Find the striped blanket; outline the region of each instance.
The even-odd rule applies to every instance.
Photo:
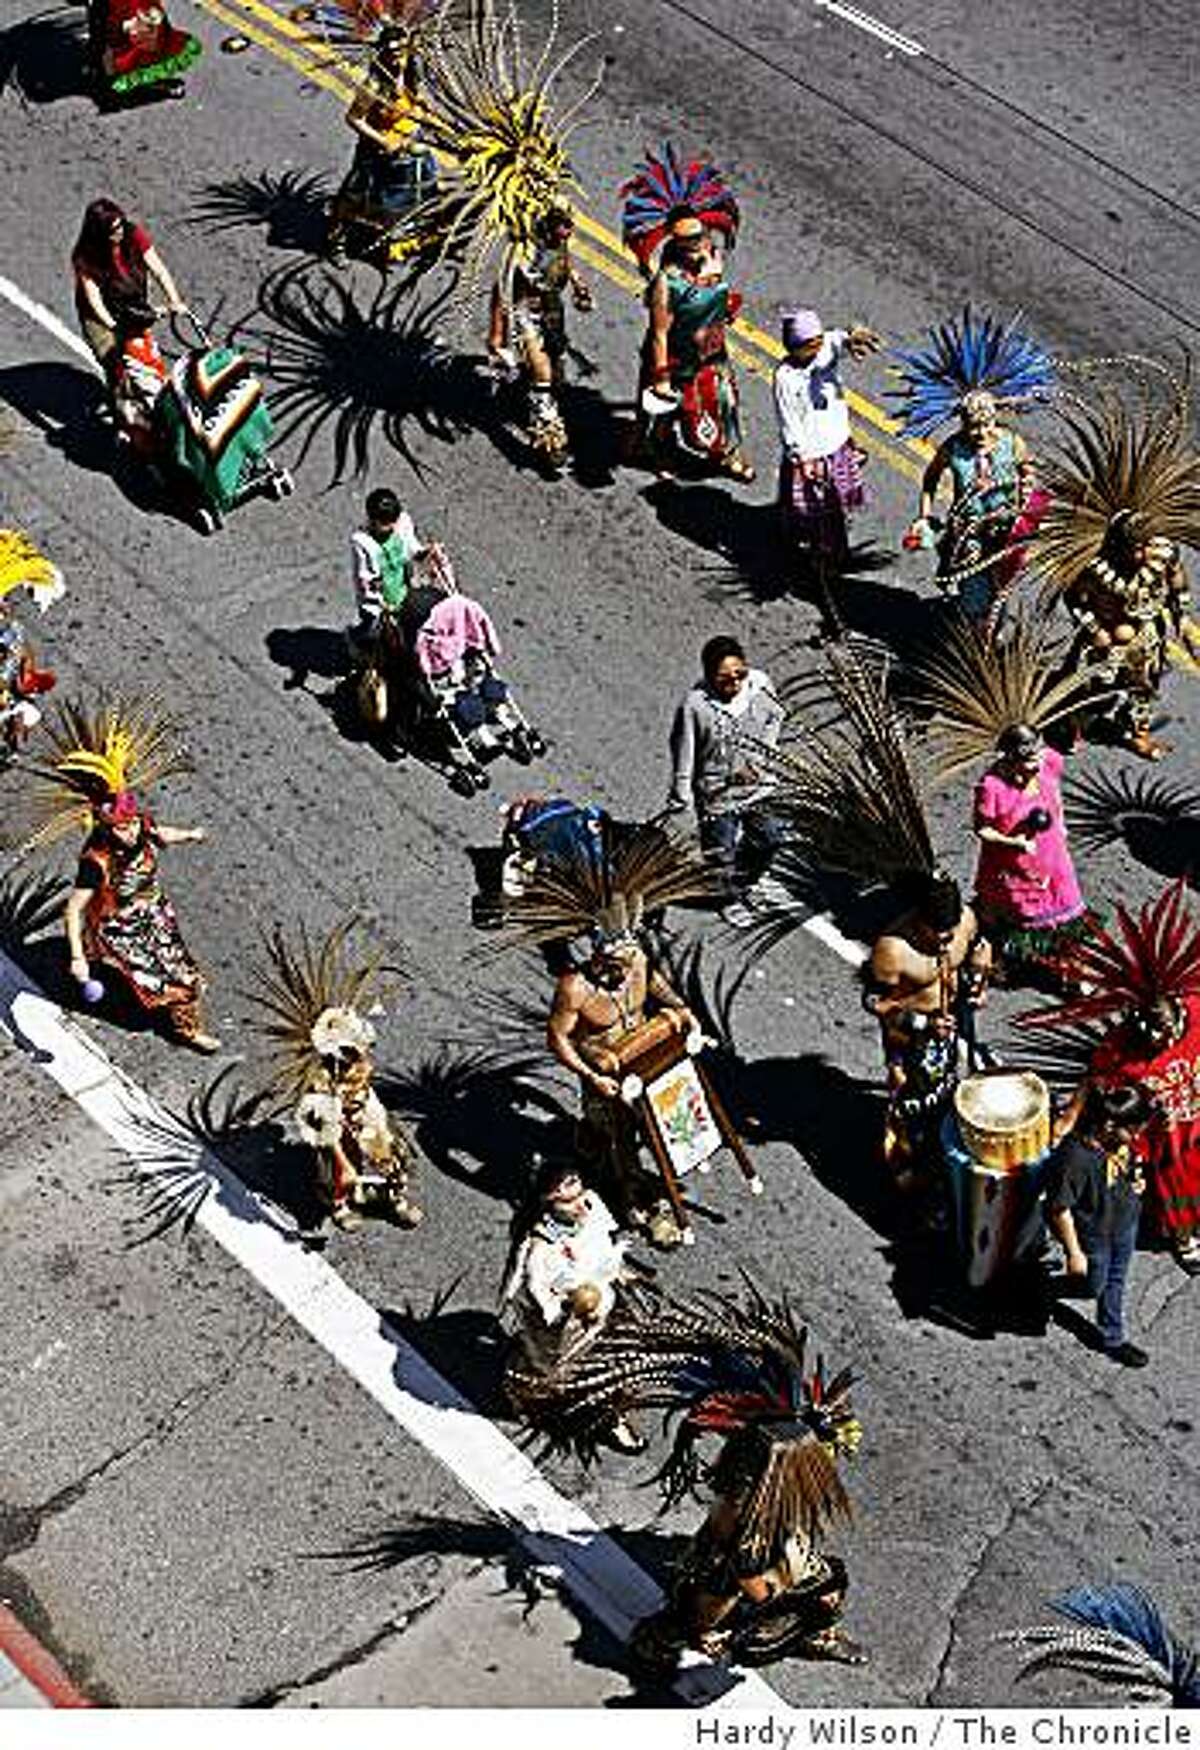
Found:
[[[170,452],[176,464],[195,480],[207,503],[219,511],[229,510],[248,486],[255,462],[266,453],[274,432],[261,385],[243,356],[229,348],[217,348],[203,353],[193,352],[173,366],[169,386],[160,403]]]

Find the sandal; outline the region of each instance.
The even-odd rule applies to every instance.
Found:
[[[849,1665],[866,1665],[870,1659],[864,1648],[839,1628],[834,1627],[820,1632],[805,1643],[802,1650],[804,1657]]]
[[[683,1244],[683,1232],[673,1211],[667,1203],[661,1203],[650,1212],[646,1225],[647,1238],[652,1245],[664,1250],[672,1250]]]

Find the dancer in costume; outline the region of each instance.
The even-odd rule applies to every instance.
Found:
[[[926,349],[895,354],[905,387],[897,392],[905,436],[927,436],[957,415],[960,429],[940,444],[923,477],[918,515],[905,535],[906,547],[938,547],[938,586],[957,597],[969,618],[986,623],[997,615],[1024,561],[1022,545],[1045,505],[1045,495],[1032,490],[1029,454],[1024,439],[1010,426],[1001,423],[1000,413],[1045,396],[1055,380],[1051,361],[1044,351],[1012,321],[1003,324],[988,315],[976,320],[968,306],[962,317],[930,330]],[[939,487],[948,476],[952,499],[943,525],[933,515]]]
[[[789,1655],[859,1665],[866,1657],[839,1625],[848,1582],[845,1565],[822,1547],[829,1526],[849,1516],[849,1503],[838,1473],[838,1457],[856,1452],[862,1435],[850,1405],[850,1373],[826,1381],[822,1367],[806,1370],[806,1334],[786,1299],[772,1304],[752,1290],[743,1303],[721,1293],[698,1294],[690,1304],[649,1292],[619,1305],[597,1340],[576,1358],[567,1358],[542,1382],[538,1423],[554,1443],[589,1460],[616,1416],[658,1408],[677,1421],[672,1451],[657,1475],[667,1511],[706,1484],[713,1501],[674,1578],[667,1606],[635,1627],[629,1648],[641,1669],[664,1681],[674,1674],[685,1649],[756,1665]],[[714,1461],[705,1464],[698,1449],[709,1432],[723,1439]]]
[[[975,788],[974,826],[981,848],[976,873],[976,892],[981,924],[1009,968],[1043,968],[1063,982],[1070,982],[1070,949],[1090,928],[1088,913],[1069,850],[1060,784],[1064,761],[1060,751],[1046,746],[1035,728],[1022,723],[1004,731],[996,744],[997,760]]]
[[[1063,413],[1067,441],[1048,458],[1042,474],[1053,501],[1029,545],[1031,563],[1052,596],[1062,599],[1078,630],[1071,666],[1089,680],[1096,697],[1088,717],[1142,758],[1158,761],[1167,749],[1152,735],[1152,716],[1174,640],[1182,640],[1186,665],[1195,668],[1200,639],[1189,618],[1189,589],[1180,548],[1200,546],[1200,456],[1191,433],[1190,382],[1177,383],[1170,404],[1155,413],[1110,399],[1097,409]]]
[[[1069,989],[1079,980],[1074,952],[1094,923],[1083,898],[1068,846],[1060,782],[1065,759],[1057,749],[1044,745],[1043,733],[1073,718],[1087,695],[1087,682],[1064,667],[1062,652],[1043,623],[1014,615],[995,636],[968,620],[946,625],[937,641],[914,663],[909,684],[913,701],[927,717],[925,733],[937,777],[944,781],[989,762],[976,787],[973,825],[980,844],[975,903],[982,927],[1011,978],[1040,977]]]
[[[505,308],[514,307],[517,275],[533,268],[550,213],[569,209],[574,185],[567,147],[584,107],[601,83],[598,77],[573,104],[560,111],[554,102],[554,81],[581,46],[556,57],[557,7],[547,41],[532,61],[526,57],[520,13],[497,0],[463,0],[461,5],[444,7],[433,20],[424,39],[427,80],[421,95],[422,134],[442,161],[437,190],[429,202],[425,230],[437,242],[429,263],[450,263],[458,272],[457,302],[464,307],[484,283],[493,283]]]
[[[593,307],[592,293],[571,260],[570,243],[575,221],[569,207],[553,207],[536,222],[534,246],[513,273],[511,301],[506,302],[500,283],[493,286],[488,342],[489,355],[503,368],[518,374],[527,397],[527,428],[531,450],[552,470],[565,466],[569,451],[569,439],[560,404],[567,347],[565,293],[569,289],[576,310],[587,311]]]
[[[827,646],[822,674],[803,685],[782,688],[795,701],[786,748],[761,755],[775,781],[773,808],[791,821],[793,853],[777,857],[772,874],[785,889],[797,874],[800,888],[776,913],[777,930],[766,929],[767,944],[809,916],[812,869],[846,874],[865,888],[886,883],[904,909],[875,941],[862,976],[864,1005],[880,1022],[888,1095],[881,1153],[902,1186],[926,1181],[935,1165],[937,1129],[957,1083],[962,1052],[974,1050],[974,1012],[983,1000],[992,955],[975,916],[934,853],[924,785],[901,715],[888,696],[886,669],[848,640]]]
[[[389,258],[400,258],[428,246],[430,234],[422,221],[422,211],[437,194],[438,172],[436,159],[422,137],[420,30],[435,10],[439,0],[389,0],[386,22],[379,31],[367,73],[345,116],[357,139],[352,166],[331,204],[325,252],[336,265],[346,261],[349,241],[358,233],[369,239],[368,248],[383,249]]]
[[[629,1277],[625,1257],[628,1241],[617,1237],[618,1223],[599,1196],[586,1188],[574,1164],[558,1162],[542,1167],[537,1176],[529,1211],[519,1213],[513,1227],[513,1249],[506,1275],[504,1302],[513,1308],[518,1324],[516,1344],[505,1373],[505,1387],[516,1411],[537,1425],[539,1397],[546,1378],[563,1364],[576,1364],[600,1336]],[[626,1417],[617,1415],[607,1432],[607,1442],[617,1450],[633,1453],[645,1451],[647,1442]]]
[[[64,915],[71,971],[87,1001],[99,1001],[113,978],[170,1038],[207,1054],[219,1050],[220,1041],[204,1029],[201,1006],[205,982],[182,937],[174,909],[158,877],[160,848],[205,840],[204,829],[171,827],[156,821],[132,788],[145,792],[161,780],[189,768],[174,725],[149,706],[103,697],[93,710],[67,702],[47,726],[53,748],[52,758],[35,764],[35,802],[42,821],[30,844],[48,844],[75,828],[88,831]]]
[[[696,1023],[659,968],[652,969],[634,930],[617,923],[607,928],[599,923],[578,956],[578,962],[559,974],[547,1027],[547,1042],[555,1058],[578,1077],[581,1097],[580,1155],[609,1192],[622,1220],[645,1228],[652,1242],[667,1249],[680,1244],[682,1237],[668,1202],[657,1194],[641,1163],[641,1135],[636,1115],[621,1098],[622,1069],[616,1049],[623,1037],[644,1025],[651,1013],[665,1013],[678,1033],[686,1035]]]
[[[203,51],[197,38],[172,26],[158,0],[88,0],[89,47],[98,102],[105,108],[143,95],[179,97],[184,94],[183,76]]]
[[[360,1226],[362,1211],[379,1210],[401,1227],[414,1228],[424,1216],[411,1191],[416,1150],[394,1126],[373,1087],[375,1030],[361,1010],[373,1001],[379,967],[376,961],[351,963],[345,950],[352,922],[337,927],[316,944],[302,926],[293,939],[277,927],[267,942],[270,966],[260,971],[250,999],[265,1017],[257,1027],[271,1042],[276,1062],[272,1086],[291,1106],[295,1130],[315,1154],[318,1191],[336,1226],[348,1231]]]
[[[7,600],[17,588],[26,588],[41,613],[66,592],[60,572],[23,532],[0,528],[0,764],[6,763],[22,750],[33,728],[41,721],[41,712],[33,701],[53,689],[57,679],[52,670],[40,668],[22,623],[10,611]]]
[[[960,1076],[961,1047],[970,1009],[982,1002],[991,956],[973,908],[964,905],[956,882],[939,870],[921,884],[914,902],[875,939],[867,965],[862,1004],[880,1023],[888,1096],[882,1153],[901,1190],[929,1180],[940,1160],[940,1131]]]
[[[1151,1227],[1188,1275],[1200,1275],[1200,923],[1187,911],[1186,884],[1180,880],[1135,914],[1125,906],[1117,906],[1117,932],[1100,929],[1078,948],[1078,964],[1087,992],[1055,1007],[1022,1015],[1021,1024],[1032,1028],[1067,1029],[1094,1022],[1107,1023],[1109,1030],[1092,1054],[1088,1074],[1058,1124],[1059,1135],[1067,1133],[1084,1105],[1088,1088],[1133,1085],[1149,1096],[1154,1114],[1136,1146],[1146,1166],[1146,1208]]]
[[[150,329],[156,314],[151,303],[151,292],[157,288],[171,313],[181,313],[187,308],[166,265],[145,228],[127,216],[115,202],[101,198],[89,204],[71,258],[75,279],[76,311],[84,336],[111,386],[126,341]]]
[[[774,373],[773,388],[780,437],[779,502],[787,549],[812,555],[838,569],[849,559],[848,517],[866,503],[862,474],[863,454],[852,440],[840,364],[845,355],[856,361],[879,349],[881,337],[862,325],[826,332],[817,312],[807,309],[790,309],[783,313],[781,336],[787,354]]]
[[[646,917],[674,901],[714,895],[719,880],[700,855],[658,828],[641,827],[616,845],[601,843],[536,870],[523,892],[508,906],[505,942],[569,945],[566,961],[557,977],[546,1040],[553,1055],[578,1078],[582,1098],[579,1155],[620,1221],[645,1227],[651,1242],[667,1248],[680,1244],[683,1236],[661,1184],[643,1170],[640,1155],[641,1134],[634,1110],[621,1098],[621,1044],[657,1012],[675,1033],[686,1036],[696,1028],[694,1017],[646,952],[643,927]]]
[[[640,444],[647,459],[666,470],[676,448],[739,481],[752,481],[755,472],[744,454],[736,378],[727,348],[727,330],[738,314],[742,300],[727,282],[723,250],[734,247],[739,221],[738,205],[716,167],[701,159],[682,164],[669,143],[658,158],[649,155],[637,174],[623,185],[622,233],[649,281],[645,298],[650,319],[642,353],[638,395]]]
[[[1110,1692],[1117,1687],[1126,1703],[1185,1708],[1200,1708],[1200,1652],[1172,1632],[1151,1597],[1140,1588],[1125,1582],[1107,1585],[1075,1587],[1052,1601],[1052,1607],[1067,1624],[1043,1624],[1011,1631],[996,1637],[1030,1655],[1018,1676],[1025,1678],[1044,1671],[1073,1673],[1090,1678]],[[1060,1684],[1053,1699],[1061,1701]]]

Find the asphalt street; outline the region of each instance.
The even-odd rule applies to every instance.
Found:
[[[785,587],[773,541],[774,431],[763,342],[744,333],[739,356],[756,485],[657,483],[620,463],[641,327],[630,267],[594,228],[616,229],[620,180],[663,138],[715,154],[743,202],[736,267],[752,328],[773,336],[779,303],[796,299],[907,341],[966,302],[1025,317],[1056,354],[1171,353],[1196,340],[1200,169],[1193,118],[1197,47],[1165,4],[877,2],[870,16],[923,51],[909,54],[804,0],[563,0],[561,43],[596,32],[562,80],[570,96],[603,57],[606,81],[575,144],[594,314],[575,319],[577,469],[555,484],[528,468],[477,367],[485,314],[401,307],[365,266],[336,275],[312,259],[325,199],[349,160],[342,73],[263,0],[180,0],[175,12],[207,46],[183,101],[100,118],[82,90],[81,9],[10,0],[0,41],[3,280],[73,329],[68,257],[85,203],[109,193],[148,224],[190,304],[220,333],[233,329],[262,370],[297,496],[245,506],[209,541],[147,502],[95,418],[98,380],[46,326],[0,295],[0,396],[13,437],[0,462],[0,517],[31,532],[65,572],[69,594],[37,630],[65,694],[101,684],[154,686],[186,721],[196,772],[163,793],[160,819],[208,827],[207,843],[170,852],[166,875],[188,938],[211,974],[213,1018],[242,1089],[258,1070],[245,992],[264,926],[301,920],[318,932],[352,911],[402,974],[379,1024],[388,1103],[407,1115],[424,1153],[422,1230],[334,1235],[323,1257],[486,1415],[498,1415],[495,1310],[510,1213],[533,1154],[562,1134],[575,1094],[539,1060],[545,978],[531,962],[481,959],[469,921],[473,852],[497,842],[499,806],[534,785],[643,817],[665,798],[667,725],[706,637],[728,629],[778,678],[812,666],[818,607]],[[98,1699],[128,1705],[627,1704],[620,1650],[563,1599],[527,1604],[516,1541],[198,1226],[166,1225],[101,1134],[15,1045],[0,1057],[0,1590]],[[849,1627],[872,1651],[864,1672],[789,1662],[766,1677],[794,1705],[1022,1703],[1052,1691],[1013,1685],[1014,1660],[992,1642],[1068,1583],[1117,1576],[1144,1583],[1184,1631],[1197,1625],[1197,1286],[1161,1256],[1136,1259],[1129,1326],[1153,1360],[1137,1377],[1092,1354],[1070,1330],[983,1337],[922,1304],[922,1262],[900,1247],[875,1163],[877,1043],[844,960],[800,930],[726,995],[744,957],[736,939],[693,917],[697,989],[723,1027],[719,1070],[767,1185],[752,1201],[728,1167],[706,1181],[697,1247],[661,1264],[672,1285],[737,1287],[739,1269],[796,1298],[828,1360],[855,1365],[865,1444],[851,1472]],[[350,602],[346,541],[370,485],[392,484],[497,622],[508,676],[551,749],[534,773],[498,765],[490,793],[465,802],[423,761],[391,765],[341,732],[328,706]],[[1171,763],[1151,778],[1125,754],[1085,752],[1108,822],[1079,858],[1090,899],[1139,901],[1191,865],[1200,820],[1194,683],[1169,681]],[[843,619],[903,652],[922,639],[935,608],[925,559],[899,551],[921,456],[886,432],[887,370],[877,359],[854,374],[871,461],[862,570],[838,588]],[[657,1577],[698,1509],[654,1520],[647,1465],[611,1459],[590,1474],[553,1466],[550,1479]],[[168,1109],[183,1111],[209,1066],[87,1016],[77,1024]],[[236,1137],[229,1158],[251,1185],[296,1206],[297,1150],[263,1129]],[[969,875],[968,794],[959,788],[937,810],[949,861]],[[61,943],[51,934],[20,957],[52,997],[69,998]],[[529,40],[538,41],[550,0],[527,0]],[[0,810],[19,809],[20,777],[7,775]],[[1001,998],[989,1026],[1010,1055]]]

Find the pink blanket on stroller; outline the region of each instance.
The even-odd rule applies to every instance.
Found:
[[[474,600],[461,594],[453,594],[440,601],[432,610],[416,635],[415,650],[417,660],[424,674],[431,678],[447,673],[470,651],[479,651],[490,658],[500,654],[501,646],[493,624],[486,610]]]

